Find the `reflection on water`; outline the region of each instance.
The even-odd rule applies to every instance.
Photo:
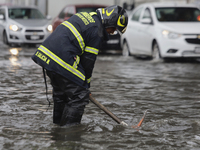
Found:
[[[10,51],[9,49],[11,56],[10,55],[9,59],[11,63],[10,69],[11,71],[15,71],[20,68],[21,64],[19,63],[18,58],[19,51],[21,51],[21,48],[10,48]]]
[[[11,56],[9,59],[12,65],[12,66],[16,67],[17,66],[21,66],[19,62],[18,64],[18,58],[15,56]]]
[[[20,50],[22,49],[20,48],[10,48],[10,51],[11,55],[17,56],[18,55]]]
[[[199,148],[200,140],[200,102],[199,98],[200,88],[200,68],[199,63],[186,63],[174,62],[170,63],[146,61],[133,59],[132,57],[124,57],[113,55],[106,56],[100,55],[96,63],[90,89],[94,97],[122,120],[130,125],[137,125],[145,110],[149,110],[141,128],[137,130],[130,127],[120,126],[92,103],[87,106],[82,120],[82,124],[78,126],[68,127],[60,127],[52,123],[52,105],[47,112],[48,104],[46,100],[44,81],[41,68],[32,61],[30,57],[37,50],[33,48],[10,49],[5,47],[0,55],[0,68],[1,72],[0,77],[1,79],[0,94],[0,149],[13,149],[17,150],[26,149],[39,149],[43,150],[56,149],[101,150],[148,149],[190,149],[195,150]],[[51,87],[48,79],[49,98],[51,96]]]

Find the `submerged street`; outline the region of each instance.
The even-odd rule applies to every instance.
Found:
[[[32,47],[24,47],[12,48],[1,44],[0,49],[0,84],[1,82],[0,91],[0,149],[5,150],[37,149],[38,150],[58,150],[62,149],[77,150],[133,150],[146,149],[195,150],[199,149],[200,137],[200,62],[168,62],[145,60],[136,59],[132,57],[124,57],[119,54],[100,54],[96,62],[91,83],[91,90],[93,97],[115,114],[116,116],[130,125],[137,125],[146,110],[148,109],[147,115],[142,125],[139,129],[135,129],[119,125],[111,118],[91,102],[87,105],[82,120],[82,124],[78,126],[68,127],[61,127],[53,124],[52,121],[53,104],[51,94],[51,86],[48,79],[48,96],[51,101],[50,108],[46,99],[44,79],[43,80],[42,68],[34,63],[31,58],[36,49]]]

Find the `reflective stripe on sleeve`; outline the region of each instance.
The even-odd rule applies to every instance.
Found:
[[[39,50],[45,54],[53,60],[62,67],[66,69],[67,70],[80,78],[84,81],[85,81],[85,76],[79,71],[64,61],[56,55],[46,48],[44,46],[40,45],[41,46],[37,49]]]
[[[74,68],[77,68],[80,61],[80,58],[77,54],[76,59],[76,60],[73,65]]]
[[[98,55],[99,50],[95,48],[87,46],[86,45],[85,51],[91,53],[92,53],[96,55]]]
[[[90,77],[88,80],[87,78],[87,83],[90,83],[91,79]]]
[[[70,22],[66,21],[65,20],[62,24],[68,28],[69,28],[72,33],[73,33],[77,40],[79,44],[81,49],[82,49],[82,53],[83,53],[85,46],[85,45],[84,41],[81,35],[78,31]]]

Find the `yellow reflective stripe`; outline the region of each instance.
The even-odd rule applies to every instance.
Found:
[[[84,40],[83,39],[81,35],[78,31],[70,22],[66,21],[65,20],[62,24],[68,28],[70,29],[70,30],[74,35],[78,41],[81,49],[82,49],[82,53],[83,53],[85,46]]]
[[[74,68],[77,68],[80,61],[80,58],[77,54],[76,59],[76,60],[73,65]]]
[[[122,24],[121,24],[120,20],[121,14],[118,19],[117,24],[118,25],[122,27],[126,26]],[[123,20],[123,24],[125,22],[124,19],[125,18],[122,14]]]
[[[37,49],[39,50],[45,54],[53,60],[62,67],[69,71],[83,80],[85,80],[85,77],[81,72],[74,68],[70,65],[57,56],[46,48],[44,46],[40,45],[41,46]]]
[[[92,53],[96,55],[98,55],[99,50],[95,48],[87,46],[86,45],[85,51],[91,53]]]
[[[91,79],[90,77],[88,80],[87,78],[87,83],[90,83]]]
[[[91,12],[89,13],[91,16],[96,15],[98,14],[95,12]]]
[[[102,14],[105,14],[105,11],[103,7],[102,10]]]
[[[108,10],[106,10],[106,15],[109,16],[111,15],[114,10],[114,8],[112,11],[108,13]]]

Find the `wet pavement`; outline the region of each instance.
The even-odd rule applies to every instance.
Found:
[[[136,125],[141,118],[145,110],[149,110],[142,126],[138,129],[134,129],[130,127],[124,127],[118,124],[92,103],[87,106],[82,120],[82,124],[78,126],[68,127],[60,127],[52,123],[52,104],[47,112],[48,104],[46,100],[44,80],[41,68],[33,62],[30,58],[36,49],[27,47],[17,48],[11,48],[1,44],[0,49],[0,85],[0,145],[0,149],[5,150],[20,150],[24,149],[51,150],[59,150],[63,149],[74,150],[133,150],[153,149],[158,150],[162,149],[179,150],[197,150],[200,146],[200,71],[200,62],[168,62],[144,60],[139,60],[132,57],[124,57],[115,54],[103,55],[99,55],[95,67],[90,89],[94,97],[122,120],[130,125]],[[51,87],[48,80],[48,95],[52,103],[51,92]],[[14,56],[18,51],[18,55]]]

